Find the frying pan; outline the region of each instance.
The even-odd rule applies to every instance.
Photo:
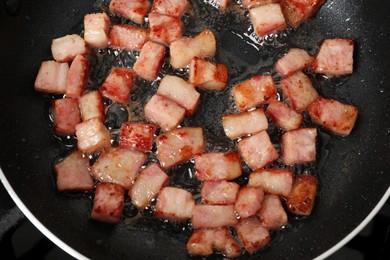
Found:
[[[58,138],[54,137],[48,116],[50,97],[34,92],[33,85],[41,61],[50,58],[50,44],[52,39],[82,29],[80,25],[85,14],[95,10],[94,1],[60,0],[25,1],[20,1],[20,8],[5,7],[7,1],[3,1],[0,10],[0,61],[1,94],[0,99],[1,115],[0,158],[2,182],[23,212],[42,232],[74,257],[98,259],[134,258],[139,259],[188,259],[184,246],[188,233],[179,232],[178,227],[168,225],[163,229],[158,221],[127,218],[117,225],[102,224],[90,220],[91,194],[59,194],[53,186],[52,164],[56,157],[65,149]],[[281,47],[279,51],[292,45],[308,49],[313,54],[323,38],[340,37],[350,37],[356,40],[354,75],[340,79],[327,79],[320,87],[319,91],[322,95],[336,98],[359,107],[359,116],[354,131],[346,138],[330,136],[323,130],[320,140],[325,148],[321,152],[322,164],[317,166],[317,173],[320,178],[320,190],[312,216],[304,220],[291,220],[292,224],[287,230],[275,233],[271,246],[252,258],[271,259],[310,259],[318,256],[324,258],[336,250],[331,247],[344,244],[369,221],[389,196],[390,172],[390,151],[389,146],[390,128],[389,119],[390,49],[387,45],[390,41],[390,1],[372,0],[355,0],[335,1],[329,0],[320,10],[316,17],[303,25],[296,31],[291,33],[288,44]],[[225,34],[217,33],[219,51],[217,58],[231,66],[239,56],[251,57],[243,61],[252,66],[265,67],[273,64],[263,59],[264,50],[253,51],[251,47],[243,47],[235,34],[225,30]],[[198,123],[206,125],[214,114],[208,113]],[[203,95],[205,102],[216,103],[213,99]],[[227,29],[216,22],[217,27]]]

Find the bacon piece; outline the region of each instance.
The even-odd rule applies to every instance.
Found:
[[[142,152],[147,152],[151,150],[156,129],[156,125],[146,124],[123,123],[120,129],[119,146],[126,147]]]
[[[297,129],[299,128],[303,119],[303,116],[283,103],[276,100],[271,102],[268,106],[266,110],[266,112],[270,117],[275,124],[276,125],[283,130],[286,131]]]
[[[200,93],[196,91],[193,85],[188,83],[181,78],[174,76],[166,75],[161,81],[157,91],[157,94],[168,98],[175,102],[181,106],[186,109],[186,115],[189,116],[193,115],[199,103],[200,99]]]
[[[155,0],[152,7],[152,12],[157,12],[161,14],[168,15],[173,17],[177,17],[179,18],[186,12],[190,5],[188,1],[189,0]]]
[[[296,29],[299,25],[314,15],[326,0],[282,0],[280,4],[281,4],[282,10],[287,21],[289,25]]]
[[[116,24],[118,25],[113,25],[109,33],[109,45],[114,48],[130,50],[140,50],[148,39],[148,35],[147,30],[142,28],[123,24]]]
[[[345,39],[337,38],[335,39],[326,39],[322,44],[319,52],[312,65],[313,71],[317,73],[325,74],[329,76],[338,76],[343,75],[352,74],[353,70],[353,63],[354,39]]]
[[[235,103],[237,107],[240,111],[244,111],[269,102],[277,97],[276,88],[272,76],[255,76],[251,78],[242,82],[235,86],[233,91]]]
[[[155,123],[161,127],[164,131],[168,131],[176,128],[180,122],[184,119],[185,113],[185,109],[179,105],[175,102],[163,96],[156,94],[151,97],[151,98],[147,103],[144,108],[145,118]]]
[[[236,225],[237,221],[237,217],[234,211],[234,207],[231,203],[231,205],[195,205],[193,210],[192,221],[192,226],[194,229],[205,228],[211,228]]]
[[[61,161],[55,165],[56,179],[56,186],[58,191],[69,191],[78,190],[85,191],[94,189],[94,185],[92,177],[89,170],[89,160],[87,156],[83,156],[83,154],[77,150],[67,156]]]
[[[80,115],[80,111],[78,105],[78,100],[74,98],[65,98],[53,100],[51,106],[51,110],[53,121],[54,129],[56,134],[64,136],[69,135],[74,135],[76,131],[76,125],[80,123],[81,121]]]
[[[233,204],[236,200],[237,195],[239,187],[238,183],[233,182],[221,181],[204,181],[201,188],[201,194],[202,200],[205,204],[224,205]]]
[[[192,194],[186,190],[174,187],[165,187],[161,189],[161,190],[158,196],[156,205],[155,210],[155,215],[160,218],[171,220],[180,221],[186,221],[192,217],[194,208],[195,202]]]
[[[288,165],[299,164],[315,161],[316,159],[316,146],[317,128],[301,128],[301,129],[289,131],[283,134],[281,143],[282,149],[282,154],[283,162]]]
[[[226,153],[218,152],[210,152],[212,153],[203,154],[195,158],[195,174],[198,179],[203,181],[210,180],[232,180],[242,175],[241,164],[238,152],[230,152]]]
[[[282,77],[286,77],[293,74],[294,73],[303,70],[309,66],[313,60],[313,56],[312,58],[305,50],[297,48],[291,48],[287,54],[276,62],[275,67],[276,72],[280,74]]]
[[[258,5],[263,5],[273,3],[278,3],[281,1],[279,0],[241,0],[243,7],[243,8],[248,9],[254,7]]]
[[[263,110],[261,109],[258,109],[238,114],[234,114],[228,115],[222,117],[222,123],[225,133],[229,138],[233,140],[240,137],[250,134],[254,134],[268,129],[268,121]]]
[[[101,182],[97,184],[94,198],[93,207],[91,214],[91,218],[95,220],[104,222],[113,223],[119,223],[120,219],[124,206],[124,192],[125,192],[124,188],[119,185],[112,183],[107,183]]]
[[[201,229],[195,230],[190,237],[186,245],[186,248],[189,254],[199,256],[207,256],[213,253],[213,248],[222,252],[225,257],[230,258],[234,258],[240,256],[241,252],[241,247],[226,227],[221,228],[205,229]]]
[[[286,169],[278,169],[262,169],[252,172],[249,176],[248,186],[255,187],[261,187],[265,192],[281,196],[287,197],[291,191],[292,186],[293,182],[293,174],[292,170]]]
[[[102,95],[110,99],[119,103],[125,104],[127,103],[133,86],[134,76],[134,71],[130,69],[124,68],[120,68],[114,67],[100,88]]]
[[[288,218],[286,213],[283,207],[279,197],[275,195],[266,195],[263,201],[262,206],[258,215],[262,223],[270,230],[274,230],[279,228],[288,224]]]
[[[289,211],[297,215],[308,216],[311,214],[314,205],[318,182],[317,178],[315,176],[307,175],[298,175],[296,178],[291,192],[287,199],[287,207]]]
[[[66,89],[66,96],[69,97],[80,97],[83,93],[86,88],[88,76],[90,65],[89,61],[84,57],[81,55],[77,55],[71,64],[70,68],[68,72],[67,82]]]
[[[261,208],[263,201],[264,197],[264,193],[262,188],[252,187],[247,187],[247,186],[241,188],[238,194],[237,199],[234,206],[237,213],[240,217],[241,218],[247,218],[256,214],[259,209]]]
[[[86,44],[92,47],[97,48],[106,48],[108,44],[109,38],[108,40],[108,35],[110,28],[110,21],[108,16],[105,12],[100,13],[88,14],[84,16],[84,40]]]
[[[286,22],[280,6],[278,3],[273,3],[269,4],[263,5],[250,9],[249,13],[251,22],[257,35],[260,37],[262,37],[268,34],[277,32],[286,29]]]
[[[317,91],[315,89],[312,85],[311,81],[308,76],[302,72],[298,72],[286,78],[281,81],[281,88],[286,101],[290,106],[292,108],[298,112],[304,111],[307,107],[309,105],[317,99],[318,95]]]
[[[48,61],[44,61],[42,62],[37,76],[35,82],[34,87],[36,91],[40,92],[49,93],[64,94],[66,90],[67,79],[69,68],[68,63],[58,63],[55,61],[50,60]]]
[[[240,239],[247,252],[252,254],[259,249],[267,245],[270,241],[270,235],[268,231],[262,224],[259,220],[257,216],[253,216],[248,218],[240,220],[235,226],[238,236]]]
[[[165,170],[181,162],[194,157],[198,155],[201,155],[204,149],[205,142],[204,141],[202,128],[196,127],[184,127],[159,135],[156,140],[157,152],[157,156],[161,165]]]
[[[228,71],[226,65],[222,64],[215,64],[211,62],[194,57],[191,61],[190,65],[189,74],[189,82],[194,85],[202,89],[211,90],[223,90],[226,86],[228,79]]]
[[[191,61],[194,57],[203,58],[215,55],[216,51],[216,40],[214,35],[212,31],[208,30],[205,30],[193,38],[182,38],[175,41],[171,43],[170,48],[170,61],[174,69],[178,69],[186,67]]]
[[[144,44],[141,50],[139,57],[134,64],[133,68],[137,75],[147,80],[151,81],[156,79],[159,71],[162,65],[165,53],[165,48],[163,45],[149,41]]]
[[[154,41],[162,44],[168,46],[174,41],[182,38],[183,31],[182,27],[184,27],[180,18],[162,14],[155,12],[153,12],[148,15],[149,20],[150,34],[150,39]]]
[[[110,143],[111,136],[110,132],[101,121],[97,118],[93,118],[76,125],[77,148],[81,151],[90,154],[111,146],[111,141]]]
[[[103,122],[105,117],[104,111],[104,107],[103,98],[101,94],[98,90],[94,90],[96,91],[91,91],[85,94],[78,99],[80,111],[82,119],[82,121],[87,121],[88,119],[97,118],[101,121]]]
[[[324,127],[334,133],[340,135],[345,136],[349,135],[353,128],[357,118],[358,113],[358,109],[351,105],[344,104],[340,102],[333,99],[327,99],[320,97],[308,107],[308,112],[313,122],[314,122]]]
[[[133,185],[127,194],[131,197],[132,202],[136,207],[140,209],[145,208],[149,204],[151,199],[157,195],[157,194],[166,182],[168,180],[168,176],[161,169],[156,162],[147,166],[140,174],[136,179]]]
[[[132,185],[138,171],[144,162],[146,158],[146,154],[124,147],[116,147],[103,151],[90,170],[95,178],[105,182],[109,182],[118,184],[122,186],[126,189],[129,189]]]
[[[57,62],[67,62],[71,61],[78,55],[83,55],[83,56],[87,54],[87,50],[85,44],[84,39],[80,37],[80,36],[76,34],[71,34],[73,35],[67,35],[53,40],[51,46],[52,54],[54,58]]]
[[[244,139],[238,143],[238,149],[243,159],[248,165],[253,170],[261,168],[274,161],[279,157],[278,153],[272,144],[268,135],[266,131],[263,131]]]
[[[138,24],[142,24],[144,21],[144,19],[148,12],[150,7],[150,1],[148,0],[111,0],[109,7],[110,11],[115,14],[121,16],[134,22]]]

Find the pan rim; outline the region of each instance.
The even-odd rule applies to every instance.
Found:
[[[14,190],[11,185],[8,181],[0,166],[0,179],[5,188],[17,206],[31,223],[44,235],[51,241],[67,253],[73,257],[77,259],[84,260],[88,260],[89,258],[80,253],[74,249],[55,235],[38,220],[26,206],[19,197]]]

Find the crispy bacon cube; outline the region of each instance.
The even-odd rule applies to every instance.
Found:
[[[235,209],[240,218],[247,218],[256,214],[257,212],[261,207],[263,202],[264,196],[264,192],[262,188],[252,187],[251,187],[246,186],[241,188],[238,194],[237,199],[235,203]]]
[[[240,239],[247,252],[252,254],[259,249],[267,245],[270,241],[270,235],[268,231],[262,224],[259,220],[257,216],[253,216],[248,218],[240,220],[235,226],[238,236]]]
[[[87,50],[85,44],[84,39],[80,37],[80,36],[76,34],[71,34],[73,35],[67,35],[53,40],[51,46],[52,54],[54,58],[57,62],[69,62],[73,60],[77,55],[83,55],[83,56],[87,54]]]
[[[196,127],[184,127],[159,135],[156,140],[157,152],[157,156],[161,165],[165,170],[181,162],[194,157],[202,154],[204,149],[205,141],[204,141],[202,128]]]
[[[151,98],[147,103],[144,108],[145,118],[155,123],[160,126],[162,130],[167,131],[175,129],[184,118],[185,114],[185,109],[179,105],[175,102],[163,96],[156,94],[151,97]]]
[[[165,187],[161,189],[161,190],[158,196],[157,201],[155,208],[155,215],[160,218],[171,220],[180,221],[185,221],[191,218],[194,209],[195,201],[192,194],[186,190],[174,187]]]
[[[101,153],[99,157],[93,165],[91,171],[94,177],[102,181],[107,182],[115,183],[120,185],[126,189],[130,188],[140,168],[144,162],[146,158],[146,154],[123,147],[117,147],[106,150]]]
[[[249,13],[251,22],[257,35],[260,37],[262,37],[268,34],[280,31],[286,29],[286,21],[282,12],[281,6],[277,3],[271,3],[269,4],[263,5],[250,9]]]
[[[201,188],[201,194],[202,200],[205,204],[222,205],[234,204],[236,200],[237,195],[239,187],[238,183],[233,182],[221,181],[204,181]]]
[[[258,214],[259,217],[262,223],[270,230],[274,230],[279,228],[288,224],[288,218],[286,213],[283,207],[279,197],[275,195],[266,195],[263,201],[262,206]]]
[[[120,219],[124,206],[124,192],[125,192],[124,188],[119,185],[112,183],[107,183],[101,182],[97,184],[94,198],[93,207],[91,214],[91,218],[98,221],[112,223],[119,223]]]
[[[165,48],[163,45],[149,41],[144,44],[141,50],[139,58],[136,61],[133,68],[137,75],[147,80],[151,81],[156,79],[159,71],[162,65],[165,53]]]
[[[283,134],[281,143],[282,149],[282,154],[283,162],[288,165],[299,164],[315,161],[316,159],[316,146],[317,128],[301,128],[301,129],[289,131]]]
[[[126,147],[142,152],[146,152],[150,151],[153,143],[154,134],[156,130],[156,125],[146,124],[123,123],[120,129],[119,146]]]
[[[223,90],[226,86],[228,79],[228,73],[227,66],[223,64],[215,64],[211,62],[194,57],[191,61],[190,65],[189,74],[189,82],[194,85],[202,89],[211,90]]]
[[[157,94],[168,98],[175,102],[181,106],[186,109],[186,115],[188,116],[193,115],[199,103],[200,99],[200,93],[196,91],[193,85],[188,83],[181,78],[174,76],[166,75],[161,81],[157,91]]]
[[[88,119],[97,118],[101,121],[103,122],[105,117],[104,111],[104,107],[103,98],[101,94],[98,90],[94,90],[87,93],[82,96],[78,99],[80,111],[82,119],[82,121],[87,121]]]
[[[76,131],[76,125],[80,123],[81,121],[80,115],[80,111],[78,105],[78,100],[74,98],[65,98],[53,100],[51,106],[51,110],[53,121],[54,129],[56,134],[64,136],[69,135],[74,135]]]
[[[325,74],[329,76],[338,76],[343,75],[352,74],[353,70],[353,63],[354,39],[345,39],[337,38],[335,39],[326,39],[322,44],[319,52],[312,65],[313,71],[317,73]]]
[[[267,164],[271,163],[276,160],[280,156],[276,150],[271,142],[269,137],[266,131],[263,131],[244,139],[238,143],[238,149],[243,159],[248,165],[253,170],[265,167]]]
[[[205,228],[211,228],[229,226],[234,226],[237,222],[237,217],[234,211],[234,205],[199,205],[194,206],[193,210],[192,221],[192,226],[194,229]]]
[[[276,62],[275,67],[276,72],[278,72],[282,77],[286,77],[293,74],[294,73],[303,70],[309,66],[313,60],[313,56],[312,58],[305,50],[297,48],[291,48],[288,53]]]
[[[278,169],[262,169],[252,172],[249,176],[248,186],[253,187],[260,187],[267,193],[273,194],[286,197],[290,194],[293,182],[293,174],[292,170],[286,169]]]
[[[80,151],[90,154],[111,146],[111,136],[110,132],[101,121],[97,118],[93,118],[76,125],[77,146]]]
[[[257,109],[248,112],[244,112],[239,114],[235,114],[227,115],[222,117],[222,123],[225,134],[231,139],[233,140],[240,137],[250,134],[254,134],[268,129],[268,121],[263,110],[261,109]]]
[[[280,4],[281,4],[282,10],[289,25],[296,29],[299,25],[315,14],[325,1],[326,0],[282,0]]]
[[[110,11],[115,14],[121,16],[134,22],[138,24],[142,24],[144,21],[144,19],[148,12],[150,7],[150,1],[148,0],[111,0],[109,7]]]
[[[286,78],[281,81],[281,88],[286,101],[290,106],[292,108],[298,112],[304,111],[307,107],[309,105],[317,99],[318,95],[317,91],[315,90],[309,77],[302,72],[298,72]]]
[[[242,175],[241,164],[238,152],[230,152],[226,153],[218,152],[210,152],[212,153],[203,154],[195,158],[195,174],[198,179],[203,181],[210,180],[232,180]]]
[[[212,254],[214,248],[222,252],[225,257],[230,258],[234,258],[240,256],[241,252],[241,248],[230,232],[227,227],[222,227],[223,228],[201,229],[195,230],[193,234],[190,237],[186,245],[186,248],[189,254],[196,256],[207,256]]]
[[[240,111],[244,111],[258,106],[269,102],[277,97],[276,88],[272,76],[255,76],[251,78],[242,82],[235,86],[233,91],[235,103],[237,107]]]
[[[149,35],[150,39],[154,41],[162,44],[168,46],[174,41],[182,38],[183,31],[182,27],[184,27],[180,18],[162,14],[155,12],[153,12],[148,15],[149,21],[150,34]]]
[[[182,38],[175,41],[171,43],[170,48],[170,61],[173,68],[178,69],[183,68],[190,64],[191,61],[194,57],[203,58],[215,55],[216,51],[216,40],[214,35],[212,31],[208,30],[205,30],[193,38]]]
[[[273,3],[278,3],[281,1],[279,0],[241,0],[243,7],[243,8],[247,9],[260,5],[268,4]]]
[[[283,103],[279,101],[276,100],[271,102],[268,106],[266,110],[266,112],[270,117],[275,124],[276,125],[281,129],[285,131],[293,130],[299,128],[303,119],[303,116]]]
[[[83,93],[86,88],[88,76],[90,65],[89,61],[83,56],[81,55],[77,55],[71,64],[68,73],[66,89],[66,96],[69,97],[80,97]]]
[[[49,60],[51,61],[44,61],[42,62],[37,76],[35,82],[34,87],[36,91],[40,92],[49,93],[64,94],[66,90],[68,71],[69,71],[69,67],[68,63],[59,63],[55,61]]]
[[[148,39],[148,34],[147,30],[139,27],[122,24],[113,25],[109,33],[109,45],[114,48],[130,50],[140,50]]]
[[[99,13],[88,14],[84,16],[84,40],[86,43],[88,45],[95,48],[106,48],[108,44],[109,38],[108,40],[108,35],[110,28],[110,21],[108,15],[103,12]]]
[[[296,178],[291,192],[287,199],[287,207],[289,211],[297,215],[307,216],[311,214],[314,205],[316,193],[317,191],[318,181],[315,176],[307,175],[300,175],[296,177]]]
[[[168,15],[173,17],[177,17],[179,18],[186,12],[190,5],[188,1],[189,0],[155,0],[152,7],[152,12],[157,12],[161,14]]]
[[[100,88],[102,95],[110,99],[119,103],[125,104],[127,103],[133,86],[134,76],[134,71],[126,68],[122,68],[114,67]]]
[[[83,154],[77,150],[67,156],[61,161],[55,165],[56,179],[56,186],[58,191],[69,191],[78,190],[85,191],[94,189],[94,185],[92,177],[89,170],[89,160],[87,156],[83,156]]]
[[[166,182],[168,180],[168,176],[161,169],[156,162],[147,166],[140,174],[136,179],[128,194],[132,202],[136,207],[141,209],[146,207],[150,202],[153,197],[155,197],[160,190]]]
[[[320,125],[334,133],[340,135],[345,136],[349,135],[353,128],[357,118],[358,110],[355,106],[344,104],[340,102],[333,99],[327,99],[320,97],[308,107],[308,112],[312,120],[316,123]]]

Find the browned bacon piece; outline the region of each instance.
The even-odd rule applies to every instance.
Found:
[[[259,249],[267,245],[270,241],[270,235],[268,231],[259,220],[257,216],[253,216],[245,219],[241,219],[235,226],[236,231],[237,229],[237,234],[246,250],[248,253],[252,254]]]
[[[119,185],[112,183],[101,182],[97,184],[94,199],[93,206],[91,214],[91,218],[98,221],[112,223],[118,223],[120,219],[123,210],[124,204],[124,195],[125,189]]]
[[[324,4],[326,0],[281,0],[280,4],[281,4],[283,12],[289,25],[296,29],[298,26],[308,19],[315,15],[319,8]]]
[[[174,41],[182,38],[183,30],[183,24],[180,18],[162,14],[155,12],[153,12],[148,15],[149,21],[150,32],[149,36],[151,40],[162,44],[168,46]]]
[[[194,207],[195,203],[194,199],[191,193],[183,189],[174,187],[164,187],[160,192],[158,196],[156,205],[155,210],[155,215],[160,218],[171,220],[180,221],[185,221],[191,218],[193,214]]]
[[[126,189],[129,189],[133,183],[138,172],[138,171],[144,162],[146,158],[146,154],[136,151],[134,151],[128,148],[122,147],[116,147],[103,151],[90,170],[95,178],[105,182],[110,182],[118,184],[122,186]]]
[[[165,53],[165,46],[151,41],[147,41],[143,46],[140,53],[139,57],[134,64],[133,68],[137,75],[145,79],[150,81],[155,80],[158,76],[159,71],[162,65]]]
[[[119,146],[126,147],[142,152],[147,152],[151,150],[156,129],[156,126],[151,124],[127,123],[123,123],[120,129]]]
[[[131,69],[114,67],[116,68],[113,68],[101,87],[100,88],[102,95],[110,99],[119,103],[126,104],[128,101],[131,91],[133,87],[134,75],[134,71]]]
[[[228,79],[228,73],[227,66],[223,64],[216,64],[209,61],[200,59],[196,57],[191,60],[189,72],[189,83],[190,83],[199,88],[209,90],[223,90],[226,86]]]
[[[297,215],[307,216],[311,214],[314,204],[317,190],[318,182],[317,177],[309,175],[298,175],[296,178],[291,192],[287,199],[287,207],[289,211]]]
[[[230,152],[226,153],[218,152],[212,152],[210,153],[204,154],[195,158],[195,174],[198,179],[203,181],[208,180],[230,180],[234,179],[238,177],[242,174],[241,168],[241,164],[238,152]]]
[[[266,110],[266,112],[270,117],[275,124],[276,125],[281,129],[285,131],[297,129],[299,128],[303,119],[303,116],[283,103],[279,101],[276,100],[271,102],[268,106]]]

